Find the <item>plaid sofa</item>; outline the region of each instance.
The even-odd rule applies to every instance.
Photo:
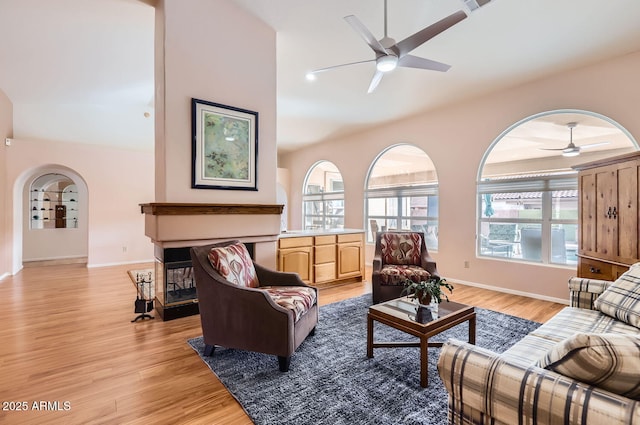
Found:
[[[438,371],[449,394],[449,424],[511,425],[516,424],[596,424],[615,425],[640,424],[640,402],[581,382],[553,371],[538,367],[537,363],[559,342],[579,332],[640,335],[640,329],[625,323],[594,309],[594,301],[612,282],[590,279],[573,278],[569,280],[570,304],[547,322],[524,338],[504,353],[500,354],[457,340],[450,340],[443,346],[438,364]]]

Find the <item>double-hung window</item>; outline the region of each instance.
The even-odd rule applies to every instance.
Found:
[[[423,232],[428,249],[436,250],[438,246],[438,179],[434,164],[426,153],[416,146],[405,144],[399,144],[390,147],[380,154],[373,163],[368,175],[365,193],[365,215],[367,231],[367,241],[373,243],[378,232],[386,230],[409,230]]]
[[[369,220],[370,226],[376,227],[380,230],[392,229],[409,230],[424,232],[428,249],[437,250],[438,242],[438,184],[431,184],[414,187],[405,187],[385,188],[368,190],[366,194],[367,202],[367,216]],[[369,240],[373,242],[373,232],[370,232]]]
[[[572,172],[500,177],[482,180],[478,185],[478,227],[477,251],[480,256],[505,258],[550,264],[571,265],[577,264],[577,240],[578,206],[577,173]]]
[[[312,229],[344,229],[344,187],[341,174],[335,165],[328,161],[320,161],[313,166],[309,171],[305,180],[303,195],[303,221],[305,230]]]

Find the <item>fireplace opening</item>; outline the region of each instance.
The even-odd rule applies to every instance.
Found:
[[[196,287],[190,254],[190,247],[168,248],[161,248],[156,246],[155,254],[156,260],[155,266],[156,286],[156,309],[161,317],[166,321],[199,313]],[[254,259],[254,243],[245,243],[250,256]]]

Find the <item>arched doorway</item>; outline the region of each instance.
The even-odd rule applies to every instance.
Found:
[[[15,204],[21,206],[19,217],[21,217],[21,261],[24,266],[31,266],[64,263],[86,263],[88,254],[88,191],[85,181],[73,170],[63,166],[51,165],[36,168],[27,173],[24,179],[16,183],[16,193],[20,195],[20,200]]]

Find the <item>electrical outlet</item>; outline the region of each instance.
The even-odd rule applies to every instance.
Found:
[[[127,252],[127,247],[125,246],[122,247],[122,252],[125,253]]]
[[[7,146],[11,146],[12,140],[11,138],[6,138],[5,141],[5,145]]]
[[[470,268],[470,262],[468,261],[464,261],[464,268]]]

